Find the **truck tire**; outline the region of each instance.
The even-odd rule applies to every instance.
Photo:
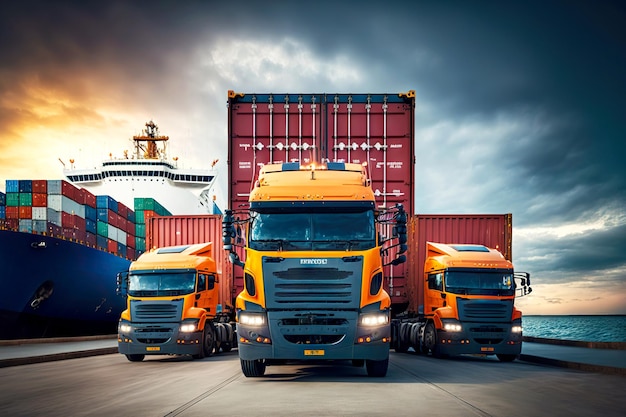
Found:
[[[431,352],[432,356],[438,358],[442,358],[438,348],[437,341],[437,335],[436,330],[433,323],[429,322],[426,326],[424,333],[424,342],[423,340],[424,353]]]
[[[517,357],[517,355],[511,354],[496,354],[496,355],[501,362],[510,362],[514,361]]]
[[[233,347],[233,336],[234,334],[233,329],[230,323],[226,323],[222,326],[224,326],[225,332],[226,334],[225,341],[222,342],[221,347],[222,351],[227,353],[231,351]]]
[[[222,344],[225,338],[225,334],[224,330],[223,325],[222,323],[217,323],[215,326],[216,339],[215,344],[215,353],[219,353],[220,350],[222,346]]]
[[[202,346],[199,353],[191,356],[195,359],[202,359],[206,357],[212,356],[215,348],[215,332],[213,327],[210,323],[206,323],[203,331],[202,340]]]
[[[247,377],[260,377],[264,375],[266,368],[266,363],[262,360],[248,360],[240,359],[241,367],[243,374]]]
[[[397,333],[395,344],[395,351],[399,353],[405,353],[408,351],[409,345],[406,335],[407,335],[406,328],[408,327],[408,323],[401,323],[396,327]]]
[[[382,377],[386,376],[387,371],[388,367],[389,358],[382,360],[366,360],[365,362],[367,373],[369,377]]]
[[[132,362],[140,362],[144,360],[145,355],[141,354],[129,354],[125,355],[128,360]]]

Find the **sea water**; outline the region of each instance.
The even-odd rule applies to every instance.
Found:
[[[626,315],[546,315],[542,316],[536,315],[530,315],[528,316],[523,316],[523,332],[524,336],[582,341],[599,342],[626,342]]]

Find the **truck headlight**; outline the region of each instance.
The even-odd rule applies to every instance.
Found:
[[[195,320],[193,321],[187,321],[183,322],[180,326],[179,331],[185,333],[191,333],[196,331],[198,322]]]
[[[459,322],[453,321],[443,322],[443,330],[449,332],[458,332],[462,331],[462,326]]]
[[[129,323],[121,322],[120,323],[118,327],[118,332],[121,333],[127,333],[131,332],[132,328]]]
[[[513,327],[512,325],[511,332],[514,333],[522,333],[522,329],[523,330],[521,325],[514,325]]]
[[[263,326],[266,322],[266,315],[262,313],[252,313],[243,311],[239,313],[238,321],[243,325],[256,326]]]
[[[389,322],[389,317],[387,313],[377,313],[373,314],[369,313],[370,314],[362,314],[360,318],[360,322],[362,326],[372,327],[373,326],[378,326],[386,324]]]

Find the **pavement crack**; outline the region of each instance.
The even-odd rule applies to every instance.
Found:
[[[440,391],[453,398],[457,402],[464,407],[468,409],[474,414],[483,417],[493,417],[493,415],[486,412],[478,407],[438,385],[428,380],[414,372],[397,364],[390,362],[390,365],[396,368],[401,371],[410,375],[420,381],[426,384],[433,389]]]
[[[170,417],[177,416],[208,397],[240,378],[242,375],[240,371],[238,371],[229,378],[189,401],[185,403],[179,407],[165,415],[165,417]]]

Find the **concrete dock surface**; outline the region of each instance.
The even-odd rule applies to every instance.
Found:
[[[525,337],[522,347],[522,352],[518,360],[585,371],[626,376],[626,343],[601,343],[581,342]],[[95,336],[64,338],[8,340],[0,340],[0,367],[5,367],[108,354],[118,354],[116,335],[105,336]]]

